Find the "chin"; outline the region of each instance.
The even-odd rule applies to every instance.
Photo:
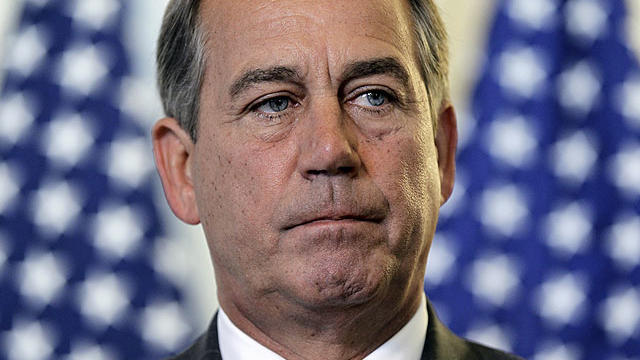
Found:
[[[298,275],[294,291],[298,302],[306,307],[326,310],[350,307],[354,307],[372,302],[384,297],[387,292],[391,287],[391,283],[397,270],[397,261],[388,254],[378,250],[366,255],[344,252],[320,255],[315,257],[304,264],[302,269],[297,270]]]

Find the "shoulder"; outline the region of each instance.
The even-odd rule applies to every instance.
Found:
[[[217,312],[216,314],[211,322],[207,331],[198,338],[187,349],[181,353],[167,359],[165,360],[215,360],[222,359],[218,343],[217,324]]]
[[[523,360],[520,357],[495,349],[469,341],[458,336],[453,333],[439,320],[435,311],[430,302],[427,302],[427,308],[429,316],[429,323],[422,358],[424,360]]]
[[[473,359],[492,360],[523,360],[522,358],[505,352],[484,346],[479,344],[464,340],[472,353],[474,354]]]

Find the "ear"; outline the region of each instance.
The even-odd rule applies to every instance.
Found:
[[[163,118],[156,123],[152,130],[153,152],[157,169],[160,176],[166,198],[174,214],[183,221],[189,224],[198,224],[200,220],[197,208],[191,170],[194,159],[194,143],[188,134],[183,130],[174,118]]]
[[[455,177],[455,159],[458,135],[457,128],[457,121],[455,111],[453,107],[450,103],[446,103],[442,108],[439,115],[435,141],[438,154],[438,163],[441,188],[441,206],[446,202],[451,195],[453,189]]]

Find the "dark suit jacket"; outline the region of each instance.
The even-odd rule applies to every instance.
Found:
[[[427,334],[421,359],[424,360],[517,360],[521,358],[462,339],[454,334],[440,322],[431,304],[427,300],[427,308],[429,317]],[[206,333],[201,336],[184,352],[168,360],[218,360],[222,359],[219,348],[217,330],[217,314],[210,325]]]

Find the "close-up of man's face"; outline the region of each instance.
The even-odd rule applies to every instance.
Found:
[[[193,192],[176,213],[192,223],[202,222],[212,257],[220,290],[233,289],[234,296],[242,299],[261,295],[283,299],[313,308],[360,304],[384,296],[402,296],[409,290],[421,292],[426,258],[438,216],[438,210],[451,191],[453,172],[451,143],[455,143],[454,119],[450,107],[436,141],[427,93],[417,62],[409,4],[404,1],[336,1],[319,3],[312,1],[203,1],[200,21],[208,36],[205,74],[200,94],[197,141],[188,147],[189,158],[186,168]]]
[[[640,71],[640,0],[515,0],[493,1],[441,0],[0,0],[0,360],[94,358],[192,360],[509,360],[562,358],[572,360],[640,359]]]

